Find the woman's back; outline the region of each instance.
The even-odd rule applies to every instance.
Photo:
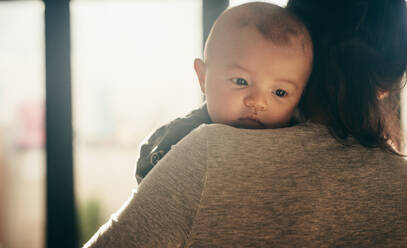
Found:
[[[207,137],[207,169],[199,209],[194,220],[190,240],[192,247],[226,247],[230,246],[249,247],[374,247],[407,246],[407,162],[402,158],[386,153],[379,149],[368,149],[356,144],[349,146],[344,146],[333,139],[323,126],[315,125],[304,125],[276,130],[239,130],[225,126],[214,125],[201,129],[199,134]]]
[[[221,125],[204,126],[194,131],[173,148],[142,182],[135,197],[128,202],[126,207],[108,222],[107,230],[94,247],[120,246],[127,247],[353,247],[393,247],[407,246],[407,162],[401,157],[384,152],[380,149],[367,149],[355,143],[351,146],[345,146],[336,141],[323,126],[312,124],[303,124],[292,127],[275,130],[243,130]]]

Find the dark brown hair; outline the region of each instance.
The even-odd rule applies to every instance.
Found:
[[[403,79],[407,66],[407,12],[405,0],[360,0],[346,1],[306,0],[289,0],[287,8],[300,18],[308,28],[314,44],[314,64],[312,73],[299,105],[299,109],[306,119],[327,125],[334,137],[341,141],[345,141],[350,136],[356,138],[361,144],[367,147],[379,147],[387,151],[401,155],[400,150],[403,140],[400,123],[400,90],[404,85]]]

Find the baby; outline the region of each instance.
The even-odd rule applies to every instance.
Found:
[[[147,143],[142,145],[139,158],[137,162],[136,176],[139,182],[169,150],[176,143],[195,128],[204,123],[220,123],[240,128],[260,129],[267,128],[281,128],[293,124],[293,115],[311,72],[313,57],[312,41],[304,24],[285,9],[275,5],[267,3],[254,2],[235,7],[227,10],[217,19],[207,39],[204,51],[204,60],[195,59],[194,66],[202,91],[206,97],[206,105],[192,112],[184,118],[179,118],[160,128],[150,137]]]

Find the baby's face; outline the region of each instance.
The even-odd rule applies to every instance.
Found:
[[[208,55],[205,63],[201,60],[195,60],[195,68],[197,72],[203,93],[206,95],[208,111],[213,122],[226,124],[238,127],[249,128],[274,128],[283,127],[289,124],[293,112],[299,101],[311,71],[312,55],[307,56],[300,40],[294,40],[287,46],[277,45],[266,39],[254,28],[241,28],[237,35],[223,40],[228,41],[217,45]]]

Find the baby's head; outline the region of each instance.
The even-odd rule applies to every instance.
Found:
[[[226,10],[217,20],[212,28],[206,43],[204,54],[204,60],[196,59],[194,65],[202,91],[206,96],[208,111],[213,122],[226,124],[238,127],[251,128],[274,128],[287,126],[298,103],[311,72],[313,55],[312,42],[307,30],[300,20],[281,7],[267,3],[254,2],[242,5]]]

